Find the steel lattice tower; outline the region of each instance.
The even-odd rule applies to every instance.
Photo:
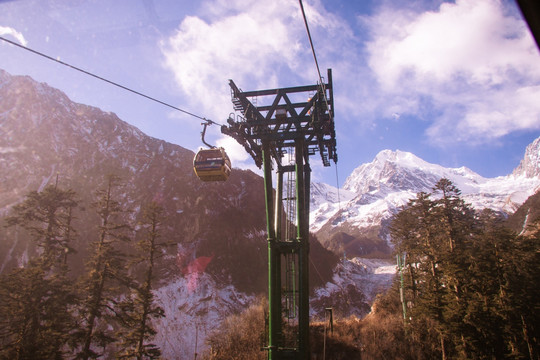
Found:
[[[309,156],[319,153],[324,166],[330,166],[330,160],[337,162],[332,82],[332,74],[329,68],[327,83],[305,86],[243,92],[230,79],[231,95],[235,110],[242,113],[236,117],[231,116],[221,129],[222,133],[229,135],[244,147],[264,173],[268,250],[269,305],[267,350],[269,359],[309,359],[309,227],[310,173]],[[289,321],[291,328],[295,329],[293,339],[286,337],[282,324],[283,316]],[[289,175],[289,181],[294,181],[294,191],[284,193],[284,174]],[[274,198],[272,172],[276,169],[276,189]],[[292,162],[284,163],[284,154],[289,154]],[[291,223],[296,232],[289,231]],[[287,209],[296,214],[286,214]],[[290,205],[284,209],[284,202]]]

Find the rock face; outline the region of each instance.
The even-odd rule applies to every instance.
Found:
[[[524,157],[518,166],[513,172],[512,175],[530,178],[540,176],[540,138],[538,138],[531,143],[531,144],[527,146]]]
[[[244,291],[260,291],[264,289],[265,269],[264,253],[261,248],[265,247],[264,231],[265,227],[264,199],[261,191],[263,184],[260,177],[249,171],[236,170],[227,183],[204,183],[198,180],[192,170],[193,153],[179,146],[147,136],[134,127],[119,119],[115,114],[103,112],[99,109],[71,102],[65,94],[44,84],[38,83],[27,77],[13,77],[2,71],[0,78],[0,211],[4,214],[28,192],[58,182],[58,186],[75,189],[87,210],[77,215],[80,238],[77,246],[83,257],[88,242],[95,233],[97,219],[91,207],[94,192],[101,187],[106,174],[114,174],[122,177],[123,185],[118,191],[118,197],[125,209],[131,211],[130,221],[136,225],[142,206],[156,200],[165,210],[164,237],[177,243],[177,248],[171,249],[170,258],[175,259],[178,251],[191,251],[188,257],[213,256],[207,271],[230,280]],[[12,261],[29,248],[22,240],[10,253]],[[14,247],[9,239],[2,239],[2,249]],[[244,264],[255,270],[247,273],[239,269],[238,264]],[[170,267],[165,276],[174,276],[178,269]],[[9,259],[0,259],[3,267],[10,267]]]
[[[99,220],[92,206],[95,191],[103,188],[106,175],[113,174],[121,177],[122,185],[115,193],[116,198],[127,211],[125,220],[136,226],[144,205],[156,201],[165,209],[161,237],[174,244],[161,259],[158,270],[159,278],[156,299],[167,312],[157,325],[159,330],[156,340],[166,358],[192,357],[186,349],[193,349],[192,324],[199,323],[199,346],[204,343],[204,337],[228,314],[239,311],[257,294],[265,293],[267,288],[267,251],[263,179],[251,171],[235,169],[225,183],[203,183],[195,176],[192,167],[194,152],[149,136],[110,113],[104,112],[97,108],[75,103],[60,91],[26,77],[13,76],[0,69],[0,218],[6,216],[14,205],[22,201],[28,192],[56,184],[62,188],[75,190],[83,207],[76,210],[74,227],[78,230],[78,236],[73,246],[78,252],[70,258],[74,272],[82,272],[89,242],[96,238]],[[32,242],[14,229],[0,226],[0,273],[22,264],[34,253]],[[314,286],[329,281],[338,258],[312,239],[311,244],[311,258],[318,268],[318,272],[312,269],[310,280]],[[126,245],[125,251],[130,251],[130,246]]]
[[[516,212],[509,216],[506,222],[506,225],[517,233],[520,234],[527,234],[537,229],[540,225],[540,192],[537,193],[528,198]]]

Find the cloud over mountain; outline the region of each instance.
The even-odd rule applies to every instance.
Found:
[[[392,104],[391,111],[395,113],[423,116],[429,112],[437,114],[426,131],[429,141],[435,145],[459,142],[483,144],[518,130],[539,129],[540,104],[536,100],[540,95],[540,57],[538,51],[525,23],[517,12],[512,12],[504,2],[493,0],[459,0],[454,3],[444,3],[431,11],[420,13],[411,8],[397,9],[383,6],[377,15],[366,19],[372,38],[368,45],[369,65],[385,94],[384,99]]]

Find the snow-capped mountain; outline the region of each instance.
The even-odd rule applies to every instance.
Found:
[[[448,168],[427,162],[408,152],[384,150],[379,153],[371,163],[364,164],[355,169],[347,179],[339,193],[343,194],[340,200],[336,200],[336,196],[328,196],[323,200],[320,194],[337,194],[339,189],[323,184],[314,184],[312,188],[311,207],[311,228],[326,247],[332,250],[352,256],[376,255],[377,252],[388,250],[387,225],[392,215],[419,192],[430,192],[439,179],[446,178],[450,180],[461,190],[464,200],[477,209],[488,208],[510,215],[530,196],[540,189],[540,137],[528,146],[524,158],[511,175],[494,178],[484,178],[466,167]]]
[[[482,177],[465,167],[454,169],[445,168],[439,165],[429,163],[408,152],[383,150],[375,158],[371,163],[364,164],[355,169],[347,179],[344,184],[344,188],[357,194],[387,194],[392,192],[413,190],[424,191],[429,191],[434,183],[436,183],[441,177],[452,178],[459,180],[458,187],[465,188],[469,186],[473,186],[483,181]]]

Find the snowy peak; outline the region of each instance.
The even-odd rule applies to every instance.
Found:
[[[382,150],[371,163],[364,164],[355,169],[349,177],[345,180],[344,188],[357,194],[362,194],[380,192],[386,193],[401,190],[412,190],[417,192],[424,191],[430,191],[434,184],[442,177],[449,178],[464,190],[472,184],[484,182],[484,178],[465,167],[457,168],[446,168],[442,166],[429,163],[423,160],[411,153],[398,150],[394,151],[388,150]]]
[[[540,189],[540,138],[528,146],[524,159],[512,175],[493,178],[485,178],[465,167],[449,168],[427,162],[408,152],[400,151],[383,150],[372,161],[357,167],[346,180],[342,192],[348,194],[340,205],[331,201],[329,195],[338,191],[318,183],[316,194],[312,198],[310,215],[311,229],[328,249],[339,252],[345,252],[350,256],[365,256],[377,251],[388,251],[389,232],[388,227],[392,217],[397,211],[419,192],[430,193],[441,178],[449,179],[462,193],[463,199],[477,209],[489,208],[510,215],[530,196]]]
[[[527,146],[524,157],[521,161],[517,168],[513,171],[512,175],[517,176],[522,176],[528,178],[536,177],[540,176],[540,137]]]
[[[395,163],[399,163],[405,167],[409,167],[428,166],[429,164],[412,153],[399,150],[391,151],[393,150],[386,149],[378,153],[373,162],[384,163],[391,162]]]

